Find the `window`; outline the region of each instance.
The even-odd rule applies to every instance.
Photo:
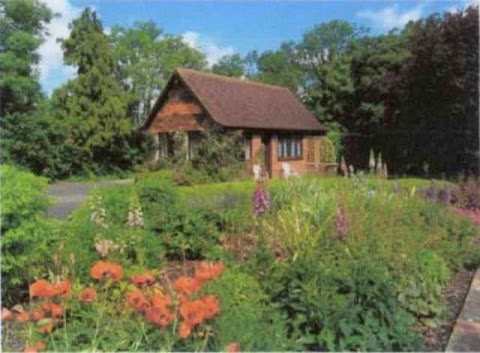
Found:
[[[278,142],[278,151],[277,151],[279,159],[302,159],[302,138],[294,136],[292,137],[279,137]]]

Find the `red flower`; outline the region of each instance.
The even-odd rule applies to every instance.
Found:
[[[189,326],[186,322],[182,322],[179,327],[178,334],[179,337],[184,339],[188,337],[191,333],[191,326]]]
[[[192,327],[201,323],[204,319],[203,303],[197,299],[196,301],[188,302],[181,304],[179,310],[182,317],[188,325]]]
[[[63,316],[64,311],[63,307],[57,304],[49,302],[47,302],[42,305],[42,309],[46,312],[50,312],[52,317],[54,318],[58,318]]]
[[[66,280],[64,280],[53,284],[53,291],[55,296],[68,297],[71,293],[71,285],[70,281]]]
[[[136,290],[134,291],[129,293],[126,297],[127,304],[136,310],[141,312],[145,312],[149,307],[150,306],[148,301],[140,290]]]
[[[208,295],[200,299],[203,304],[203,310],[204,318],[207,319],[211,319],[217,315],[217,314],[220,310],[220,305],[219,301],[215,296],[211,295]]]
[[[233,342],[228,345],[226,350],[227,350],[228,353],[236,353],[240,352],[240,348],[238,344],[234,342]]]
[[[26,312],[21,312],[23,313],[19,313],[16,318],[17,320],[18,321],[24,323],[24,322],[28,322],[30,319],[30,315]]]
[[[145,273],[135,276],[132,277],[132,281],[135,285],[141,287],[139,286],[152,285],[155,281],[155,277],[152,273],[146,272]]]
[[[33,310],[31,314],[34,321],[38,321],[42,319],[45,315],[43,311],[41,310],[35,310],[34,312]]]
[[[172,322],[175,317],[175,315],[174,314],[155,307],[152,307],[148,308],[145,314],[145,319],[149,322],[157,325],[161,327],[161,328],[165,328]]]
[[[79,297],[80,301],[90,303],[88,302],[92,302],[96,300],[96,292],[94,288],[88,288],[80,292]]]
[[[24,353],[37,353],[38,351],[35,346],[28,346],[24,349]]]
[[[220,262],[218,263],[202,261],[196,269],[195,272],[195,276],[202,281],[206,281],[215,279],[216,278],[224,271],[224,267],[223,263]]]
[[[168,307],[172,305],[172,300],[170,296],[169,295],[157,294],[153,294],[151,297],[152,306],[156,308],[164,311],[168,310]]]
[[[30,297],[32,298],[37,297],[42,298],[51,296],[51,287],[47,280],[42,279],[34,282],[29,286]]]
[[[202,282],[199,279],[182,276],[183,277],[180,277],[175,281],[174,286],[176,290],[179,294],[183,294],[190,295],[200,290]]]
[[[123,269],[121,265],[115,263],[99,260],[92,266],[91,271],[91,276],[93,279],[100,280],[106,277],[110,277],[114,282],[120,280],[123,274]]]
[[[12,319],[13,315],[11,311],[6,308],[2,308],[2,321],[7,321]]]

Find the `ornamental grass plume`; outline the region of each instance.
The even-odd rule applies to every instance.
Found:
[[[336,230],[338,238],[345,238],[348,234],[348,223],[345,212],[344,212],[343,208],[339,207],[337,207],[336,216]]]
[[[373,174],[375,170],[375,158],[373,149],[370,149],[369,164],[369,168],[371,173]]]
[[[257,216],[266,212],[270,209],[270,196],[267,190],[264,189],[260,183],[257,183],[255,187],[254,193],[253,196],[253,212],[255,216]]]
[[[144,217],[142,209],[136,192],[133,192],[130,199],[129,209],[128,213],[127,222],[127,226],[132,229],[141,228],[143,228],[144,224]]]
[[[446,206],[451,204],[452,200],[452,193],[449,184],[445,184],[444,188],[440,190],[439,195],[439,199],[442,204]]]

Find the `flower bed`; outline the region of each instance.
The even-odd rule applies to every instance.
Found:
[[[186,351],[199,350],[219,351],[332,350],[417,350],[432,347],[421,334],[443,325],[446,311],[445,289],[458,272],[479,264],[478,229],[470,219],[458,214],[454,207],[425,199],[421,189],[429,183],[412,180],[392,182],[377,178],[356,176],[351,179],[305,179],[273,182],[256,186],[251,183],[220,184],[178,188],[166,179],[142,179],[134,185],[95,190],[86,204],[77,210],[69,221],[57,225],[54,241],[46,243],[43,268],[30,272],[35,263],[25,262],[25,276],[30,284],[26,297],[14,295],[3,313],[6,326],[23,338],[23,349],[30,351],[53,350],[151,351],[164,350]],[[3,349],[12,349],[11,331],[4,332]],[[222,201],[211,208],[209,194]],[[229,192],[237,195],[226,201],[221,195]],[[195,199],[193,208],[188,196]]]

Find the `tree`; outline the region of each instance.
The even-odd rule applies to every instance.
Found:
[[[307,76],[305,90],[305,102],[314,112],[321,121],[330,126],[340,123],[345,119],[350,109],[351,96],[353,92],[353,85],[351,77],[351,65],[352,45],[357,39],[366,32],[364,28],[358,28],[345,21],[336,20],[320,24],[305,33],[302,40],[297,46],[299,64]]]
[[[292,92],[296,94],[300,92],[301,88],[304,84],[305,76],[301,70],[298,61],[297,53],[293,42],[286,42],[282,44],[280,49],[275,51],[267,51],[259,55],[256,51],[248,54],[246,60],[249,67],[250,76],[259,81],[269,84],[283,86],[289,88]]]
[[[217,63],[212,66],[212,72],[218,74],[231,77],[241,77],[245,75],[244,61],[238,53],[233,55],[227,55],[222,57]]]
[[[152,22],[138,22],[129,28],[117,26],[113,27],[110,39],[114,47],[114,58],[119,64],[116,70],[116,78],[121,84],[124,90],[132,96],[128,111],[133,120],[134,126],[138,127],[143,124],[149,113],[155,100],[165,85],[170,76],[177,67],[184,67],[203,70],[206,66],[206,60],[204,54],[184,43],[182,37],[166,34]]]
[[[52,19],[52,14],[46,5],[36,0],[0,0],[0,70],[1,74],[0,79],[0,116],[4,117],[8,114],[17,113],[25,113],[34,109],[35,105],[42,97],[37,73],[35,66],[39,61],[39,56],[36,51],[43,41],[45,33],[45,25]]]
[[[410,25],[409,44],[410,57],[405,77],[406,89],[397,126],[398,131],[408,133],[409,140],[403,151],[398,153],[398,158],[402,163],[403,172],[419,174],[437,174],[441,173],[454,174],[461,172],[478,172],[478,7],[471,6],[467,10],[454,13],[435,14]]]
[[[38,48],[43,41],[46,34],[45,25],[52,19],[52,13],[45,5],[35,0],[0,0],[0,110],[0,125],[1,131],[0,146],[2,163],[7,163],[19,165],[36,173],[53,177],[66,172],[62,165],[63,156],[67,153],[64,143],[63,129],[51,118],[49,106],[41,91],[36,66],[39,62]]]
[[[116,67],[113,53],[110,47],[102,25],[95,12],[88,8],[83,11],[81,15],[70,24],[71,30],[69,38],[61,40],[65,63],[77,67],[77,77],[54,92],[53,101],[58,113],[58,117],[67,127],[68,143],[83,150],[82,156],[76,160],[74,168],[79,172],[89,170],[99,173],[121,169],[126,169],[136,162],[134,150],[129,143],[132,136],[132,124],[127,115],[128,96],[123,92],[114,75]]]
[[[355,42],[352,54],[351,70],[354,90],[352,115],[346,118],[345,124],[350,130],[370,133],[385,129],[393,128],[399,112],[400,97],[404,89],[403,80],[409,57],[408,44],[408,31],[401,32],[393,31],[388,34],[374,37],[366,37]]]

